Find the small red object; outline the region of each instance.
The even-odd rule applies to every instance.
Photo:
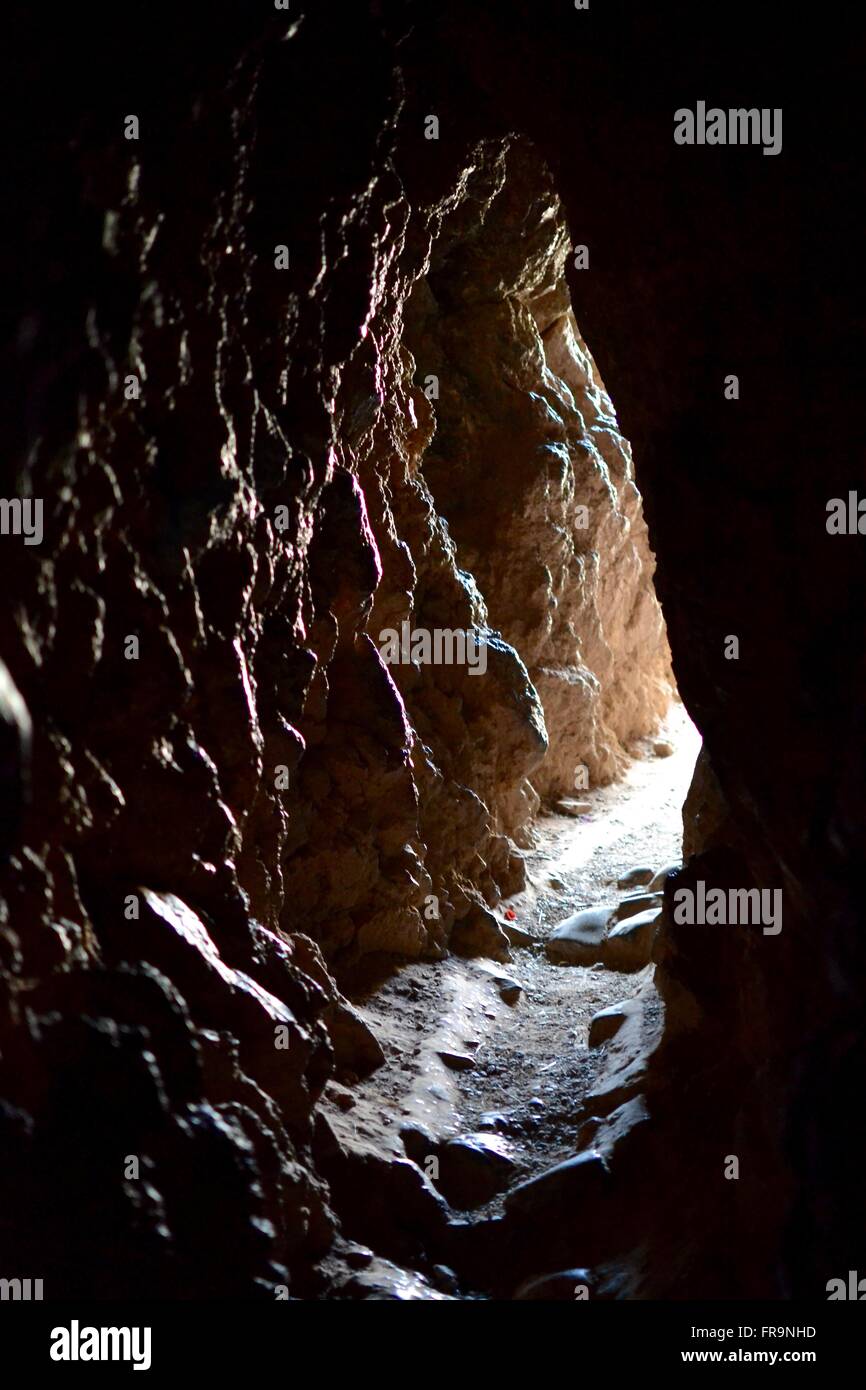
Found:
[[[505,918],[511,921],[515,920],[516,914],[514,910],[509,908],[505,910]]]

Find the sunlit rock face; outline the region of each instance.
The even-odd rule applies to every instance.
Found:
[[[485,596],[491,621],[521,653],[543,705],[551,751],[530,778],[536,793],[547,798],[581,786],[608,782],[624,767],[626,745],[653,730],[672,697],[665,628],[652,585],[653,568],[629,448],[572,311],[564,270],[572,249],[561,205],[537,150],[523,140],[481,147],[466,179],[464,196],[449,210],[433,247],[429,272],[414,290],[407,312],[408,338],[422,380],[432,371],[438,380],[437,429],[423,462],[423,474],[457,544],[458,562],[473,572]]]
[[[343,962],[372,949],[434,955],[446,944],[451,926],[483,899],[491,903],[522,884],[522,866],[512,847],[527,845],[541,797],[608,780],[624,765],[626,744],[652,731],[670,699],[669,658],[629,451],[571,312],[563,270],[570,243],[549,175],[525,141],[479,144],[444,199],[412,208],[403,200],[390,210],[397,236],[378,247],[373,294],[362,340],[346,365],[334,404],[336,473],[325,492],[310,551],[314,620],[309,633],[320,663],[300,726],[305,743],[290,804],[292,852],[284,863],[284,927],[313,931],[331,957]],[[474,663],[436,661],[410,650],[414,634],[471,633],[478,644]]]

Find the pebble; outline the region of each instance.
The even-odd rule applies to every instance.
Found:
[[[517,1003],[523,991],[523,987],[516,981],[509,977],[503,977],[496,982],[500,996],[505,1003],[512,1005]]]
[[[475,1058],[466,1054],[461,1054],[446,1050],[440,1050],[438,1054],[440,1058],[446,1066],[455,1071],[468,1070],[474,1067],[475,1063]]]

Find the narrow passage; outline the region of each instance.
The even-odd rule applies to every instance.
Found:
[[[551,936],[559,925],[585,908],[614,907],[647,887],[617,885],[636,869],[641,880],[681,862],[682,808],[701,741],[681,704],[674,703],[661,734],[640,744],[640,753],[620,783],[580,795],[589,811],[541,817],[537,826],[537,847],[527,854],[528,889],[496,910],[501,922],[526,941],[511,946],[511,962],[451,957],[441,962],[413,962],[398,968],[369,962],[365,979],[353,990],[354,1001],[381,1041],[387,1060],[367,1081],[354,1085],[329,1084],[326,1103],[330,1122],[343,1143],[380,1162],[412,1157],[456,1210],[472,1221],[497,1213],[506,1190],[574,1153],[609,1042],[589,1042],[591,1020],[601,1011],[640,994],[653,1010],[652,965],[619,970],[606,964],[561,964]]]

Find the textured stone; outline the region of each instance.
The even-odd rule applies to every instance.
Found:
[[[838,348],[863,257],[855,218],[857,123],[835,122],[832,162],[803,142],[754,179],[741,159],[677,159],[645,112],[648,72],[662,112],[695,53],[677,8],[635,7],[630,26],[575,48],[573,7],[475,6],[376,6],[310,7],[292,31],[274,8],[155,4],[143,25],[126,5],[107,8],[96,37],[75,6],[7,29],[9,109],[27,112],[10,159],[4,385],[16,408],[0,420],[0,495],[46,499],[43,545],[0,537],[0,653],[34,725],[30,804],[20,816],[22,720],[3,716],[0,1085],[4,1179],[15,1197],[2,1213],[4,1261],[46,1273],[57,1296],[245,1298],[307,1281],[333,1230],[332,1199],[358,1221],[350,1176],[329,1199],[308,1131],[334,1055],[321,1015],[336,996],[332,975],[379,951],[436,959],[475,894],[490,906],[521,887],[538,804],[575,791],[575,763],[607,780],[636,736],[652,734],[669,678],[642,508],[646,508],[680,689],[705,741],[685,811],[684,881],[785,888],[785,931],[762,948],[751,932],[690,932],[664,917],[653,948],[666,1016],[664,1047],[625,1081],[648,1087],[653,1104],[629,1297],[805,1297],[861,1258],[863,1147],[839,1098],[863,1093],[863,772],[861,547],[823,530],[825,497],[848,494],[862,415],[861,354]],[[383,667],[378,632],[404,619],[480,633],[489,669]],[[722,24],[705,51],[709,81],[751,88],[777,52],[777,15],[753,13],[748,44]],[[805,63],[851,91],[856,50],[829,24],[793,36]],[[140,885],[182,904],[208,937],[150,917],[140,935],[162,964],[143,960],[123,902]],[[708,1178],[735,1133],[755,1185],[708,1203]],[[287,1008],[297,1020],[283,1075],[268,1066],[262,1027]],[[421,144],[418,93],[449,118],[448,138]],[[568,1205],[578,1249],[563,1263],[535,1248],[535,1273],[583,1262],[584,1218]],[[119,1161],[125,1151],[147,1155],[147,1184],[130,1194]],[[733,409],[719,387],[734,362],[750,381]],[[146,109],[141,142],[124,141],[118,111]],[[567,227],[591,249],[592,273],[573,271]],[[291,240],[291,271],[274,272],[272,248]],[[402,1237],[385,1204],[374,1213],[395,1247]],[[740,634],[741,660],[723,657],[725,633]],[[141,400],[124,399],[126,372],[139,375]],[[803,246],[829,247],[803,275]],[[126,635],[139,636],[139,661],[124,659]],[[635,441],[642,505],[624,435]],[[562,207],[543,163],[557,168]]]
[[[570,798],[566,798],[558,800],[554,804],[554,810],[561,814],[573,817],[577,817],[588,812],[592,809],[591,803],[587,802],[577,801]]]
[[[670,667],[664,628],[651,583],[653,568],[628,443],[619,431],[613,407],[571,311],[564,273],[570,241],[552,183],[525,142],[516,141],[490,154],[473,170],[467,188],[484,218],[484,237],[479,237],[465,205],[457,205],[446,220],[426,278],[416,286],[407,310],[408,342],[421,374],[436,372],[444,386],[437,404],[438,430],[422,463],[424,478],[455,539],[459,564],[474,574],[484,595],[491,621],[522,655],[542,704],[551,750],[530,779],[540,797],[552,800],[574,791],[576,767],[585,765],[592,785],[610,781],[627,763],[624,747],[638,734],[653,732],[670,699]]]

